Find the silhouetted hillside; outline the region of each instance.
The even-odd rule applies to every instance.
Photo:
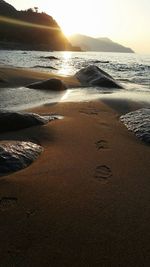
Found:
[[[13,6],[2,0],[0,0],[0,14],[4,16],[7,16],[12,15],[17,13],[17,11]]]
[[[93,38],[88,36],[77,34],[68,38],[72,45],[80,46],[82,50],[88,51],[92,51],[109,52],[117,52],[130,53],[134,53],[134,51],[130,48],[125,47],[119,44],[114,42],[108,38]]]
[[[45,13],[39,13],[31,9],[24,11],[17,11],[13,6],[2,0],[0,0],[0,48],[5,49],[20,49],[43,50],[78,50],[78,48],[73,47],[69,42],[62,32],[61,29],[55,20],[50,16]]]

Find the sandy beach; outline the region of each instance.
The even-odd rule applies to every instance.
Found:
[[[13,266],[22,267],[38,266],[47,267],[114,267],[149,266],[150,258],[149,252],[150,248],[150,192],[150,155],[149,146],[137,139],[133,133],[129,132],[119,119],[121,114],[136,109],[137,104],[131,102],[109,101],[96,101],[73,103],[58,103],[54,105],[45,105],[29,110],[41,114],[57,114],[62,115],[63,119],[53,121],[44,126],[37,126],[17,131],[0,134],[0,143],[7,140],[28,140],[40,144],[45,150],[34,163],[22,170],[0,178],[0,235],[1,239],[0,254],[0,267],[7,267]],[[26,85],[31,82],[48,78],[50,74],[14,68],[4,68],[0,67],[0,78],[6,82],[0,83],[2,87]],[[70,86],[80,86],[79,82],[73,77],[63,77],[62,80]]]

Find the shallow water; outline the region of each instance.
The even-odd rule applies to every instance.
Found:
[[[129,54],[123,53],[112,53],[90,52],[52,52],[30,51],[12,51],[0,50],[0,64],[4,64],[9,65],[20,67],[27,67],[32,68],[39,69],[43,71],[51,71],[66,75],[74,74],[77,71],[82,68],[92,64],[96,65],[104,70],[114,77],[115,79],[126,82],[145,85],[150,89],[150,55]],[[48,56],[54,56],[58,58],[57,60],[52,60],[45,58]],[[49,69],[46,67],[52,67],[58,70]]]
[[[17,88],[8,88],[0,89],[0,100],[1,98],[0,105],[0,109],[14,110],[19,111],[17,110],[22,110],[38,106],[46,103],[50,103],[59,102],[64,93],[58,92],[52,92],[39,90],[31,89],[24,87],[19,87]]]
[[[68,90],[65,94],[50,92],[28,89],[23,87],[17,88],[8,88],[1,91],[0,98],[1,96],[0,108],[20,109],[38,105],[44,103],[48,103],[62,101],[85,101],[102,98],[105,97],[115,98],[113,97],[130,99],[150,103],[150,55],[139,55],[135,54],[113,53],[87,52],[52,52],[30,51],[12,51],[0,50],[0,64],[2,64],[20,67],[25,67],[48,72],[53,72],[66,75],[72,75],[82,68],[92,64],[98,66],[111,75],[123,85],[124,90],[114,90],[98,88],[83,88],[75,90]],[[47,59],[46,56],[54,56],[58,59],[53,60]],[[56,68],[56,70],[49,68],[48,67]]]
[[[72,75],[82,68],[91,65],[95,65],[105,71],[120,83],[121,83],[124,89],[110,89],[97,87],[70,89],[64,92],[53,92],[43,91],[25,88],[26,87],[0,89],[0,109],[21,110],[45,104],[60,102],[73,102],[97,100],[99,99],[106,100],[128,100],[135,101],[143,105],[141,107],[150,107],[150,55],[127,54],[123,53],[111,53],[89,52],[52,52],[30,51],[6,51],[0,50],[0,64],[33,69],[45,72],[52,72],[64,75]],[[52,60],[45,58],[48,56],[55,56],[57,59]],[[140,116],[139,120],[144,121],[144,117]],[[148,115],[148,120],[150,120],[150,115]],[[146,131],[146,127],[142,130]],[[134,117],[132,117],[133,121]]]
[[[0,109],[13,110],[22,110],[38,106],[44,104],[56,103],[61,102],[80,102],[96,100],[110,99],[122,99],[134,101],[139,102],[144,106],[150,106],[149,92],[143,92],[142,95],[140,91],[130,91],[122,89],[121,90],[109,89],[104,88],[100,90],[97,88],[89,87],[91,88],[85,88],[69,89],[65,91],[61,92],[52,92],[39,90],[31,89],[24,87],[17,88],[9,88],[1,89],[0,96],[1,101],[0,102]]]

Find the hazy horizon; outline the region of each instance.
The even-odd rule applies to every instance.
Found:
[[[49,3],[43,0],[28,0],[22,3],[18,0],[6,0],[6,2],[11,3],[17,10],[32,8],[36,6],[39,8],[39,11],[43,11],[52,16],[58,23],[66,36],[78,33],[81,34],[97,38],[98,37],[106,37],[125,46],[132,48],[135,52],[142,53],[150,53],[150,30],[149,26],[150,22],[149,16],[150,4],[150,0],[126,0],[122,4],[120,0],[105,0],[105,2],[99,0],[87,1],[82,1],[76,0],[76,2],[69,0],[64,0],[60,1],[56,0]]]

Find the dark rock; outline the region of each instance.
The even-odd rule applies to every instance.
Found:
[[[141,109],[127,113],[127,114],[121,116],[120,119],[125,125],[129,131],[131,131],[141,140],[148,144],[150,144],[150,108],[143,108]]]
[[[31,142],[22,142],[18,141],[16,142],[12,142],[0,145],[0,176],[6,175],[17,171],[22,169],[28,166],[35,160],[36,160],[43,150],[44,149],[40,146]]]
[[[36,65],[32,67],[35,68],[43,68],[48,69],[59,70],[57,68],[50,66],[44,66],[40,65]]]
[[[95,63],[105,63],[105,64],[110,62],[108,61],[95,60],[95,61],[92,62]]]
[[[56,60],[60,59],[54,56],[44,56],[46,57],[42,56],[39,58],[45,59]]]
[[[34,126],[39,125],[43,125],[54,119],[54,117],[50,116],[41,116],[35,113],[28,113],[18,112],[14,112],[2,110],[0,112],[0,132],[10,131],[17,130]]]
[[[75,77],[80,81],[82,85],[89,86],[97,86],[111,88],[122,88],[122,86],[117,83],[113,78],[112,76],[111,76],[107,73],[96,66],[92,65],[91,65],[87,67],[82,69],[75,74]]]
[[[26,87],[36,89],[42,89],[47,90],[60,91],[65,90],[67,88],[65,84],[59,79],[53,78],[43,81],[39,82],[36,82],[31,84],[26,86]]]

